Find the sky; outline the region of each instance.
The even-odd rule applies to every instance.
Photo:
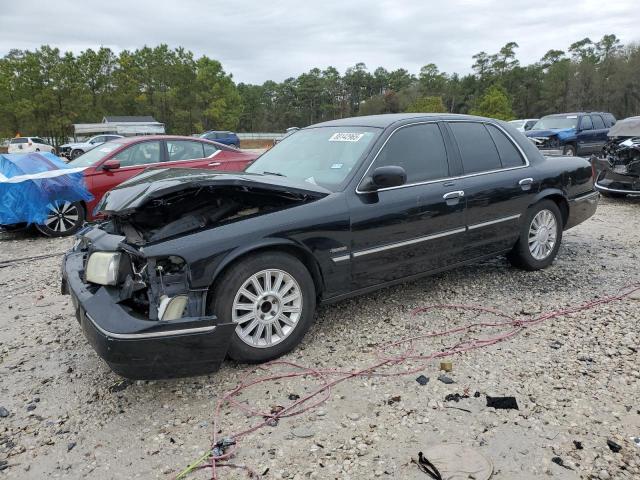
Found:
[[[183,46],[198,55],[206,55],[220,61],[236,82],[261,83],[267,80],[281,81],[318,67],[322,69],[330,65],[341,71],[363,61],[371,72],[380,65],[390,70],[404,68],[416,75],[424,64],[435,63],[441,71],[464,73],[471,72],[472,56],[480,51],[494,53],[510,40],[518,43],[517,55],[522,65],[537,61],[550,49],[567,49],[570,44],[585,37],[595,41],[612,32],[624,43],[640,41],[638,0],[578,0],[570,2],[559,0],[448,0],[228,0],[224,1],[166,0],[74,0],[22,0],[18,2],[4,2],[0,11],[0,56],[12,49],[33,49],[46,44],[77,53],[87,48],[109,47],[116,52],[164,43],[172,47]]]

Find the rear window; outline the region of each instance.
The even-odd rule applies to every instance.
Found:
[[[19,144],[28,143],[28,138],[20,137],[22,138],[15,138],[11,139],[10,143],[13,144]]]
[[[610,127],[614,125],[615,125],[616,121],[615,117],[611,114],[607,113],[604,114],[604,119],[606,127]]]
[[[451,122],[449,124],[456,140],[462,160],[464,173],[468,174],[499,169],[501,168],[501,164],[497,149],[492,138],[484,125],[480,123],[462,122]]]

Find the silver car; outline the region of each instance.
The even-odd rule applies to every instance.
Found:
[[[58,150],[60,155],[72,160],[92,149],[104,143],[114,139],[123,138],[121,135],[111,134],[106,134],[102,135],[98,135],[90,138],[84,142],[72,143],[68,143],[60,146]]]

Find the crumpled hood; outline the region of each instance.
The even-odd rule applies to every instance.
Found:
[[[266,175],[241,172],[226,173],[209,170],[186,168],[166,168],[164,169],[149,169],[122,183],[106,193],[94,211],[114,215],[126,215],[152,200],[168,194],[194,188],[229,187],[235,187],[248,190],[256,189],[303,197],[320,198],[328,195],[332,192],[318,185],[273,175]]]
[[[525,133],[526,137],[550,137],[555,135],[561,140],[576,136],[576,129],[572,128],[567,129],[558,129],[536,130],[531,130]]]

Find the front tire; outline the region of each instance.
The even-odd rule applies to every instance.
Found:
[[[313,321],[316,295],[313,279],[304,265],[294,256],[280,252],[265,252],[252,255],[236,263],[216,282],[212,296],[209,302],[209,311],[213,312],[222,323],[232,322],[237,324],[228,352],[229,356],[236,361],[254,363],[269,361],[288,352],[298,345]]]
[[[83,151],[79,149],[76,149],[72,151],[70,157],[71,155],[71,160],[73,160],[85,153]]]
[[[521,227],[520,237],[512,250],[507,256],[512,265],[525,270],[532,271],[546,268],[553,263],[559,249],[562,238],[563,226],[562,215],[556,203],[550,200],[543,200],[529,208]]]
[[[568,156],[576,156],[577,154],[576,147],[573,145],[566,145],[563,150],[563,155]]]
[[[49,211],[44,224],[36,225],[36,228],[45,235],[51,237],[64,237],[74,235],[83,225],[86,218],[86,212],[82,202],[56,201],[49,205]]]

